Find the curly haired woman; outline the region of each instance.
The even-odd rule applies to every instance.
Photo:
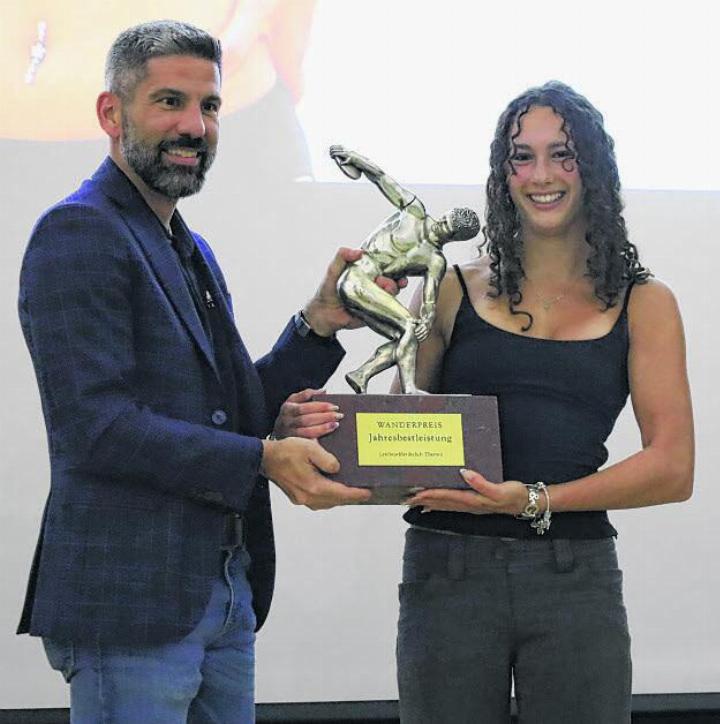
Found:
[[[631,685],[630,642],[612,526],[605,511],[683,501],[691,495],[694,457],[691,403],[686,371],[682,323],[674,295],[640,264],[636,248],[627,238],[612,140],[604,129],[602,115],[574,89],[554,81],[521,94],[502,113],[491,148],[491,171],[487,186],[485,254],[448,272],[441,286],[436,325],[418,353],[418,386],[434,392],[498,396],[505,482],[488,481],[475,471],[461,471],[469,490],[424,490],[409,500],[398,640],[398,672],[402,720],[405,724],[509,722],[512,682],[521,724],[617,724],[630,721]],[[599,470],[608,458],[605,442],[630,394],[643,446],[632,456]]]

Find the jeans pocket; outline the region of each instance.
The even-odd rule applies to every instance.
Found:
[[[56,670],[62,674],[66,682],[69,682],[75,672],[75,662],[74,647],[72,643],[61,642],[48,638],[42,639],[46,655],[52,669]]]

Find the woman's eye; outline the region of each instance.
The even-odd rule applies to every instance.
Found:
[[[509,159],[513,163],[525,163],[529,162],[532,158],[530,154],[521,152],[517,152]]]
[[[565,150],[558,151],[554,153],[554,158],[562,160],[571,160],[575,158],[575,154],[571,151],[567,149],[563,149]]]

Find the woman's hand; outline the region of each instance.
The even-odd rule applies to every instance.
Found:
[[[273,434],[275,438],[298,437],[316,439],[331,432],[337,428],[343,416],[338,407],[332,403],[320,401],[312,401],[312,397],[325,391],[308,388],[290,395],[282,405],[274,426]]]
[[[521,481],[507,481],[500,483],[492,483],[479,473],[469,470],[461,470],[460,474],[472,489],[471,491],[440,488],[428,489],[416,494],[404,502],[411,506],[422,506],[423,512],[436,511],[453,511],[480,514],[494,513],[516,515],[522,512],[528,504],[528,494],[526,486]]]

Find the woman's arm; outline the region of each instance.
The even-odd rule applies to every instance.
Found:
[[[629,307],[630,347],[628,364],[631,399],[641,434],[642,450],[626,459],[582,480],[556,486],[551,490],[554,510],[589,510],[639,507],[687,500],[692,493],[694,460],[694,440],[691,401],[686,369],[685,344],[682,322],[676,301],[671,291],[659,282],[652,280],[644,285],[637,285],[633,290]]]
[[[641,433],[642,449],[628,458],[584,478],[550,486],[551,507],[554,512],[629,508],[683,501],[690,497],[692,490],[694,459],[694,441],[691,402],[686,370],[684,334],[680,314],[672,292],[658,281],[652,280],[646,284],[634,286],[629,306],[630,349],[628,363],[630,391],[634,411]],[[527,503],[527,492],[521,482],[513,481],[497,484],[490,483],[477,473],[467,471],[463,475],[476,492],[435,490],[422,492],[408,502],[413,505],[421,505],[432,510],[460,510],[479,513],[519,513]]]

